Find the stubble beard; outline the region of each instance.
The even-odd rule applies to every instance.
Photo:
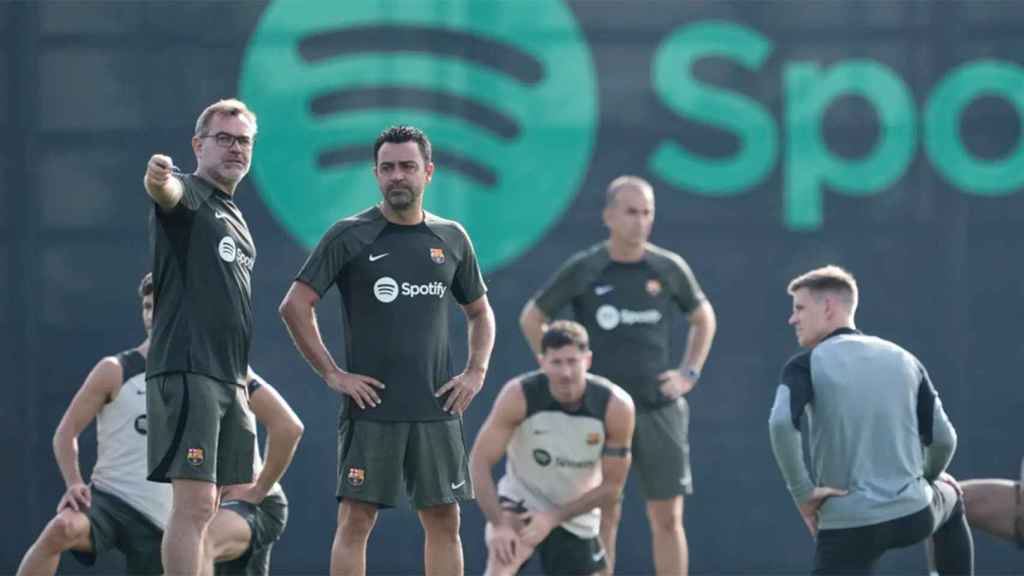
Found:
[[[397,189],[392,189],[387,191],[384,196],[385,200],[389,207],[397,212],[405,212],[415,207],[419,196],[412,188],[401,188],[400,190],[406,194],[393,194]]]

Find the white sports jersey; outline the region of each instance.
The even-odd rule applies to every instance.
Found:
[[[605,440],[605,414],[611,395],[610,382],[600,377],[588,374],[581,406],[570,412],[551,396],[547,377],[540,371],[523,376],[521,381],[527,404],[527,416],[514,433],[507,448],[506,473],[498,483],[498,494],[502,499],[513,501],[528,511],[546,511],[561,507],[600,485],[602,480],[601,461]],[[562,523],[563,528],[581,538],[593,538],[599,535],[600,509],[594,509]]]
[[[148,481],[147,448],[145,358],[135,349],[116,355],[123,369],[123,381],[120,391],[115,399],[100,410],[96,417],[98,456],[90,479],[93,486],[122,500],[143,514],[159,527],[164,528],[171,509],[172,497],[172,485]]]

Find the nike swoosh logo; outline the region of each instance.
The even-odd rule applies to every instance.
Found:
[[[369,260],[370,262],[374,262],[389,255],[389,253],[383,253],[381,254],[374,255],[372,254],[369,255]]]
[[[545,430],[541,430],[537,429],[533,431],[535,435],[538,435],[545,434],[549,431]]]
[[[606,552],[602,550],[597,553],[591,555],[593,561],[595,562],[599,562],[605,556]]]
[[[214,215],[216,219],[227,219],[228,215],[222,212],[217,211]]]
[[[608,285],[604,285],[602,286],[595,286],[594,293],[598,296],[602,296],[611,292],[615,289],[614,286]]]
[[[462,487],[467,482],[464,480],[458,483],[451,483],[451,486],[450,484],[452,490],[456,490]]]

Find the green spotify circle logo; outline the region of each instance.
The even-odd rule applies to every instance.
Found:
[[[272,3],[265,11],[243,58],[240,95],[258,114],[260,127],[252,174],[262,196],[278,220],[302,244],[311,248],[334,222],[377,202],[380,197],[372,171],[372,142],[389,125],[410,124],[424,129],[434,145],[435,176],[425,194],[426,209],[464,224],[471,234],[484,271],[506,264],[531,247],[562,214],[576,194],[591,159],[597,123],[596,82],[591,54],[572,12],[559,0],[535,0],[528,2],[484,2],[453,0],[442,2],[317,1]]]

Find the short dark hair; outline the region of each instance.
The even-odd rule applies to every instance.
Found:
[[[258,129],[256,115],[247,107],[245,103],[237,99],[220,100],[210,105],[201,113],[196,122],[194,136],[204,136],[214,116],[242,116],[248,119],[253,125],[254,135]]]
[[[142,279],[138,287],[138,294],[141,299],[153,293],[154,287],[152,273],[146,273]]]
[[[384,143],[394,143],[398,144],[412,141],[418,145],[425,164],[432,163],[432,147],[429,139],[423,131],[412,126],[404,125],[398,126],[392,126],[384,130],[377,138],[374,145],[374,166],[377,163],[379,150]]]
[[[559,349],[571,345],[576,346],[579,350],[584,351],[589,350],[589,337],[587,331],[584,326],[576,322],[568,320],[556,320],[547,326],[541,340],[541,353],[543,354],[550,349]]]
[[[825,292],[832,292],[840,294],[851,304],[851,309],[856,309],[858,301],[858,289],[856,280],[850,272],[836,265],[828,265],[807,272],[790,281],[787,290],[790,295],[801,289],[805,288],[814,293]]]

